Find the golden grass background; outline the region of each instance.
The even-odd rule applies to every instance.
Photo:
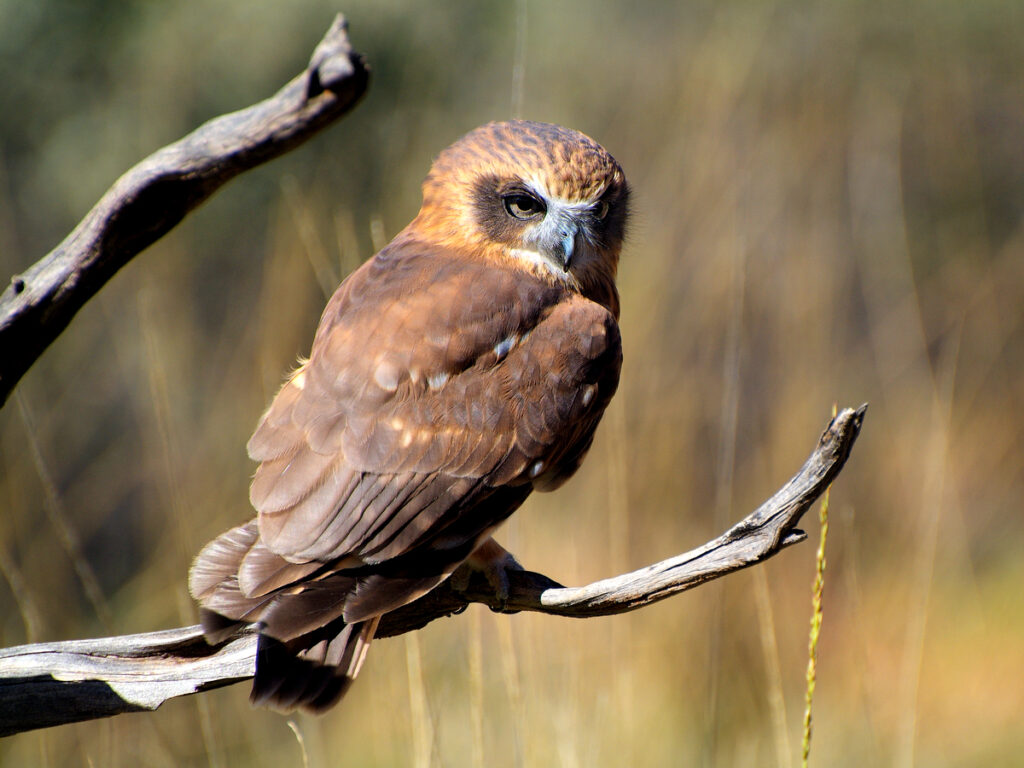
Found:
[[[368,98],[346,120],[288,156],[237,180],[119,274],[30,371],[0,415],[0,633],[2,645],[154,630],[195,622],[185,583],[189,560],[207,539],[248,516],[246,438],[285,372],[308,347],[324,300],[338,280],[411,219],[433,154],[478,123],[517,115],[566,124],[591,134],[621,161],[635,190],[635,221],[621,267],[625,364],[621,388],[580,476],[555,495],[533,497],[498,537],[530,568],[575,585],[644,565],[702,543],[770,495],[804,460],[833,406],[872,403],[852,459],[833,490],[811,765],[1014,765],[1024,749],[1024,518],[1024,312],[1024,14],[1019,3],[751,2],[371,2],[80,2],[0,0],[0,263],[6,280],[54,246],[123,170],[206,119],[263,98],[301,69],[337,9],[349,15],[352,40],[374,69]],[[160,711],[24,734],[0,742],[3,766],[301,766],[324,766],[738,766],[795,764],[799,745],[814,546],[806,542],[766,564],[625,617],[579,621],[473,610],[408,637],[375,643],[360,681],[340,707],[319,720],[249,709],[244,685],[170,703]]]

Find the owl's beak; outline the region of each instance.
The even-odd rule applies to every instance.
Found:
[[[581,234],[586,237],[587,219],[588,211],[577,205],[569,206],[561,206],[549,203],[548,213],[532,232],[527,241],[533,248],[554,269],[567,274],[574,262],[574,257],[578,255],[577,239]]]
[[[561,245],[562,257],[561,259],[564,271],[568,271],[571,264],[573,253],[575,246],[575,239],[578,229],[574,226],[566,228],[562,235]]]
[[[580,223],[572,213],[565,212],[558,216],[557,223],[554,229],[555,241],[550,248],[551,255],[563,271],[568,272],[571,266],[576,244],[576,238],[580,228]]]

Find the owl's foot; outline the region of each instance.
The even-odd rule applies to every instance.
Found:
[[[506,613],[517,612],[506,609],[509,593],[509,571],[523,571],[522,567],[512,554],[506,550],[492,538],[487,538],[451,576],[452,586],[457,592],[463,592],[468,588],[474,572],[482,574],[493,591],[495,601],[487,603],[492,611]]]

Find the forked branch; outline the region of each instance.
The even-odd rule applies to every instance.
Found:
[[[770,558],[784,548],[807,537],[796,528],[800,519],[841,470],[860,431],[866,406],[843,410],[831,421],[806,463],[778,492],[747,517],[715,539],[698,548],[642,569],[577,588],[562,587],[543,575],[526,571],[511,573],[509,595],[503,603],[484,579],[475,577],[459,590],[452,586],[461,580],[453,579],[417,601],[383,617],[377,636],[392,636],[419,629],[431,621],[463,610],[471,603],[481,603],[500,611],[529,611],[579,618],[628,612]],[[222,646],[208,646],[198,626],[159,632],[110,638],[29,645],[0,651],[0,735],[129,712],[155,709],[166,700],[237,682],[253,676],[257,638],[252,627]]]

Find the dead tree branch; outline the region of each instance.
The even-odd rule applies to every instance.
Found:
[[[215,118],[177,142],[157,151],[123,175],[58,247],[23,273],[13,276],[0,297],[0,406],[33,363],[67,326],[76,313],[123,265],[166,233],[231,178],[288,151],[349,111],[365,92],[369,73],[361,58],[349,45],[344,18],[339,15],[315,50],[307,69],[267,100],[243,110]]]
[[[508,599],[502,603],[484,579],[474,579],[458,590],[453,579],[417,601],[383,617],[377,636],[392,636],[419,629],[431,621],[463,610],[471,603],[482,603],[498,611],[531,611],[576,618],[615,614],[630,611],[763,561],[807,536],[796,528],[801,517],[840,472],[859,433],[867,406],[856,409],[844,409],[831,421],[805,465],[768,501],[719,537],[698,548],[639,570],[576,588],[564,588],[543,575],[526,571],[511,573]],[[0,651],[0,736],[43,727],[156,708],[166,700],[237,682],[253,676],[257,638],[252,627],[222,646],[208,646],[198,626],[115,638],[27,645]]]

